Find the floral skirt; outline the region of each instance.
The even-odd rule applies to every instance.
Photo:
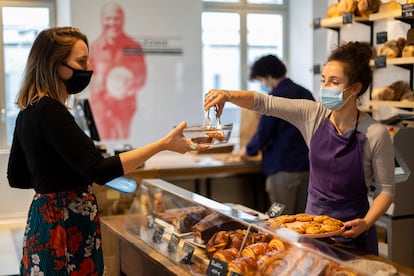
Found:
[[[23,243],[23,253],[21,265],[21,275],[103,275],[104,269],[99,216],[96,198],[92,191],[92,185],[72,191],[44,194],[36,193],[30,208]]]

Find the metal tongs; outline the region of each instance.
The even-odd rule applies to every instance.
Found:
[[[204,126],[207,128],[211,128],[212,126],[210,116],[210,110],[209,108],[206,112],[204,122]],[[218,116],[218,108],[217,104],[214,108],[216,119],[216,124],[215,128],[218,129],[222,129],[221,120],[220,121],[220,116]]]

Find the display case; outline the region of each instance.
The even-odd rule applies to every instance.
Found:
[[[389,274],[377,274],[381,275],[392,275],[398,271],[395,267],[384,262],[368,260],[346,250],[334,246],[330,237],[323,239],[314,239],[285,228],[274,230],[267,229],[265,221],[270,220],[268,216],[245,207],[231,204],[223,204],[183,189],[160,179],[147,179],[142,181],[138,192],[132,203],[125,225],[126,232],[136,237],[167,258],[171,263],[193,275],[375,275],[368,270],[376,266],[377,271],[384,271]]]

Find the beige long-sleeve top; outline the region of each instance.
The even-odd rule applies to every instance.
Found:
[[[364,152],[364,166],[365,182],[367,187],[376,186],[376,193],[383,193],[393,198],[395,194],[395,183],[394,178],[395,174],[394,161],[394,154],[392,140],[385,126],[381,124],[367,114],[364,119],[358,125],[357,130],[365,135]],[[307,100],[295,100],[271,96],[261,93],[254,93],[254,102],[251,110],[257,111],[272,116],[278,117],[290,122],[300,130],[309,148],[312,137],[318,128],[323,119],[327,117],[331,111],[323,107],[320,103]]]

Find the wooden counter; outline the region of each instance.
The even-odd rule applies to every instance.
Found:
[[[139,168],[124,176],[134,180],[139,185],[143,179],[157,178],[169,181],[184,180],[190,180],[193,184],[195,193],[211,198],[212,196],[211,186],[214,179],[243,175],[255,177],[262,185],[257,185],[256,189],[253,189],[254,197],[251,207],[255,209],[263,211],[267,206],[267,197],[264,186],[264,177],[262,173],[261,162],[261,158],[257,156],[246,161],[240,160],[236,155],[229,153],[196,154],[192,153],[181,154],[172,152],[163,152],[154,156],[148,160],[143,168]],[[129,207],[135,194],[127,195],[116,192],[104,187],[96,185],[94,188],[97,195],[101,211],[105,215],[122,214],[124,209]]]
[[[148,245],[137,237],[125,230],[125,224],[127,219],[127,215],[120,215],[116,216],[109,216],[101,218],[102,231],[104,252],[106,265],[108,269],[109,275],[132,275],[136,276],[145,275],[155,275],[159,276],[166,275],[178,275],[182,276],[191,275],[183,266],[178,265],[162,254]],[[362,252],[352,251],[353,254],[360,255],[367,259],[380,261],[389,263],[393,265],[398,269],[399,275],[414,275],[414,270],[410,268],[394,263],[380,257],[369,255],[364,255]],[[341,247],[344,251],[349,249]]]

